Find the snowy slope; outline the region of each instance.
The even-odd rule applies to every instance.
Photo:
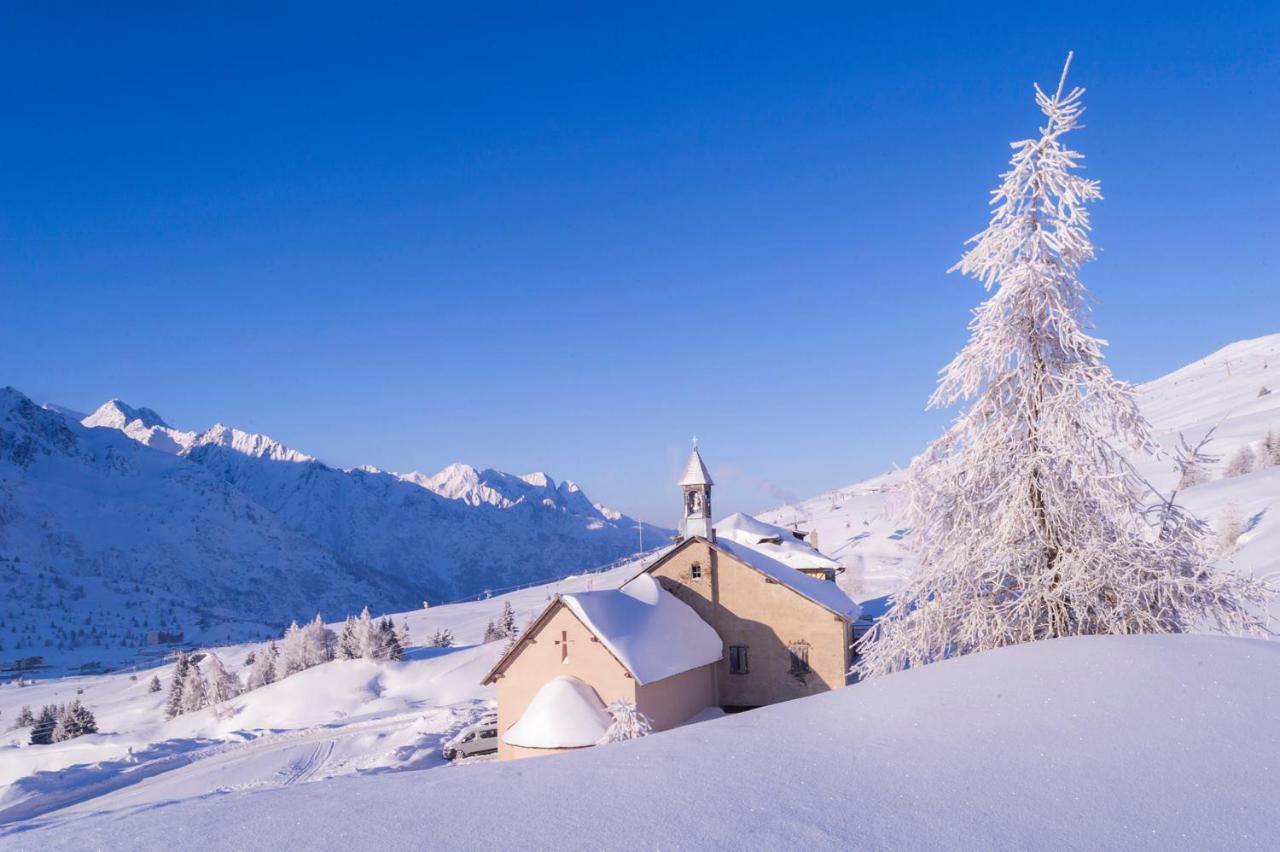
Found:
[[[49,664],[117,663],[149,648],[139,645],[148,630],[183,631],[189,640],[249,638],[319,612],[336,619],[367,604],[380,612],[547,579],[612,561],[639,549],[636,521],[595,508],[575,485],[538,474],[520,477],[468,468],[478,484],[503,498],[479,500],[422,485],[410,477],[367,469],[339,470],[269,437],[219,425],[200,432],[175,429],[155,411],[112,400],[78,422],[73,413],[56,406],[39,407],[11,387],[0,392],[0,572],[14,593],[0,597],[0,622],[18,633],[0,636],[0,672],[22,658],[40,656]],[[671,531],[646,525],[646,541],[655,544],[668,538]]]
[[[167,691],[174,667],[167,663],[120,673],[45,679],[20,687],[12,682],[0,685],[0,825],[46,815],[121,809],[233,789],[264,789],[351,774],[400,771],[445,765],[439,753],[442,740],[491,706],[493,690],[479,683],[503,651],[504,642],[481,644],[486,625],[510,602],[519,625],[527,624],[557,592],[569,594],[615,587],[641,570],[643,562],[627,562],[601,573],[576,576],[486,600],[416,610],[394,616],[395,623],[409,630],[403,662],[335,661],[293,675],[220,706],[166,721],[161,717],[166,692],[149,693],[148,682],[157,675]],[[27,729],[9,730],[21,707],[65,703],[77,697],[95,713],[101,733],[51,745],[29,746]],[[215,649],[230,671],[246,675],[245,655],[260,646],[243,644]],[[427,647],[432,635],[441,627],[454,633],[456,647],[445,649]]]
[[[818,696],[723,718],[630,742],[542,759],[335,779],[256,792],[234,789],[157,806],[137,801],[51,814],[0,831],[12,849],[162,849],[181,837],[199,837],[204,848],[227,849],[304,846],[316,849],[448,847],[474,849],[760,848],[961,849],[1272,849],[1280,842],[1279,741],[1273,715],[1280,702],[1280,644],[1226,638],[1175,637],[1091,637],[1041,642],[969,656]]]
[[[1238,477],[1223,478],[1227,460],[1247,442],[1256,447],[1268,430],[1280,429],[1280,338],[1279,334],[1232,344],[1196,362],[1138,388],[1140,404],[1162,446],[1172,454],[1182,433],[1193,445],[1211,428],[1217,427],[1207,450],[1220,459],[1209,471],[1212,480],[1183,492],[1181,500],[1209,524],[1220,527],[1231,506],[1242,515],[1247,528],[1235,552],[1223,556],[1221,563],[1258,576],[1280,576],[1280,465]],[[909,532],[901,521],[904,497],[902,473],[894,472],[764,513],[759,517],[774,523],[817,530],[819,548],[840,560],[849,570],[838,579],[856,600],[865,600],[891,593],[911,571],[914,561],[909,547]],[[1139,468],[1157,488],[1168,491],[1179,479],[1170,458],[1140,461]]]

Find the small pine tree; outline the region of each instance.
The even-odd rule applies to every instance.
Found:
[[[363,651],[357,638],[357,623],[355,617],[347,616],[338,643],[338,657],[345,660],[358,659]]]
[[[209,705],[209,686],[204,674],[197,663],[191,662],[183,682],[182,703],[183,712],[195,712]]]
[[[505,601],[496,626],[500,636],[510,638],[516,637],[519,633],[514,612],[512,607],[510,601]]]
[[[1271,430],[1264,436],[1258,462],[1258,467],[1280,466],[1280,430]]]
[[[276,664],[279,654],[276,644],[272,642],[257,656],[248,680],[248,689],[253,690],[273,683],[277,678]]]
[[[503,638],[501,633],[493,621],[491,621],[487,624],[484,636],[484,642],[487,643]]]
[[[1247,444],[1239,449],[1231,458],[1224,472],[1224,477],[1229,478],[1244,475],[1250,473],[1256,468],[1257,458],[1251,446]]]
[[[355,636],[360,648],[360,657],[373,660],[385,658],[385,649],[377,624],[370,614],[367,605],[362,611],[356,622]]]
[[[317,614],[313,620],[303,629],[306,667],[311,667],[334,659],[337,640],[336,634],[326,626],[320,614]]]
[[[84,735],[97,732],[96,720],[91,712],[77,698],[68,706],[59,710],[58,721],[52,736],[53,742],[60,742],[77,738]]]
[[[399,661],[403,659],[404,651],[392,619],[385,616],[378,624],[379,644],[383,650],[385,660]]]
[[[218,656],[210,651],[208,657],[210,668],[208,681],[210,703],[217,704],[235,698],[243,692],[243,687],[238,676],[227,670]]]
[[[613,721],[597,744],[606,744],[634,739],[648,735],[652,730],[652,725],[646,716],[638,711],[634,703],[625,699],[619,699],[610,703],[606,709],[612,717]]]
[[[453,634],[446,628],[440,628],[435,631],[430,641],[431,647],[444,648],[452,647],[454,640]]]
[[[183,651],[179,651],[176,661],[165,708],[165,719],[172,719],[184,712],[183,693],[186,678],[191,666],[189,656]]]
[[[281,659],[280,660],[281,670],[280,674],[285,677],[304,670],[307,666],[307,657],[306,638],[295,620],[285,631],[280,646]]]
[[[1237,547],[1239,539],[1245,531],[1245,524],[1238,507],[1234,502],[1229,502],[1223,509],[1218,521],[1214,526],[1216,537],[1216,553],[1219,558],[1228,556],[1234,552]]]
[[[14,729],[26,728],[34,725],[35,721],[35,717],[29,705],[24,705],[20,710],[18,715],[15,720]]]
[[[158,693],[163,689],[158,675],[153,675],[153,677],[149,683],[148,688],[148,693]]]
[[[58,723],[58,717],[57,708],[53,705],[44,705],[41,710],[40,714],[36,717],[32,726],[29,741],[33,745],[51,744],[54,740],[53,736]]]

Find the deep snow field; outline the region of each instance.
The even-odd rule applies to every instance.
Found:
[[[642,740],[558,757],[504,764],[482,758],[449,767],[439,755],[441,742],[491,706],[492,690],[478,685],[504,643],[479,644],[486,625],[509,599],[522,626],[557,592],[615,586],[640,569],[635,563],[499,597],[396,615],[411,631],[404,662],[343,661],[324,664],[217,707],[163,722],[164,693],[146,692],[153,673],[167,685],[172,666],[0,686],[0,848],[170,848],[196,836],[203,848],[391,848],[519,846],[537,848],[780,848],[850,846],[857,848],[1280,848],[1280,643],[1216,637],[1115,637],[1060,640],[975,655],[799,701],[693,725]],[[1234,512],[1244,531],[1220,564],[1260,576],[1280,578],[1280,465],[1224,478],[1229,458],[1280,425],[1280,335],[1235,344],[1139,389],[1143,406],[1166,448],[1216,427],[1209,481],[1185,491],[1183,502],[1216,527]],[[768,520],[816,528],[819,547],[849,567],[839,582],[860,602],[886,595],[911,570],[910,531],[899,522],[901,475],[896,472],[761,515]],[[103,733],[43,747],[25,746],[27,731],[7,731],[20,706],[71,701],[80,689]],[[1143,473],[1164,490],[1177,480],[1171,461],[1144,462]],[[252,644],[217,649],[221,659],[238,672]],[[438,627],[452,629],[458,646],[445,650],[425,647]]]

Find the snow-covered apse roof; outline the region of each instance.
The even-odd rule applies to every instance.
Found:
[[[510,745],[529,748],[574,748],[594,745],[604,735],[612,721],[598,695],[590,685],[574,676],[559,676],[546,683],[535,695],[519,720],[502,735],[503,741]]]
[[[718,531],[715,546],[744,562],[779,583],[785,585],[805,597],[837,614],[855,621],[861,613],[861,608],[854,602],[833,582],[806,575],[762,551],[765,545],[752,547],[729,538],[720,538]]]
[[[627,669],[640,684],[650,683],[722,659],[723,647],[719,635],[687,605],[663,589],[651,575],[643,572],[619,589],[562,595],[561,600]]]
[[[746,545],[763,553],[775,560],[796,569],[822,569],[841,570],[841,564],[822,553],[799,536],[796,531],[764,522],[743,513],[735,513],[715,523],[716,540],[728,539]]]

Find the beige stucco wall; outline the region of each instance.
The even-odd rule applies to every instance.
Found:
[[[636,708],[649,719],[655,731],[667,730],[681,724],[715,703],[714,693],[715,664],[693,669],[661,680],[637,686]]]
[[[501,741],[502,734],[519,719],[539,689],[555,677],[563,675],[576,676],[593,687],[605,705],[617,699],[636,700],[636,683],[613,656],[567,608],[557,603],[555,611],[530,637],[533,641],[521,649],[498,679],[496,684],[498,711],[499,757],[504,758],[550,753],[543,750],[518,749]],[[561,646],[556,643],[563,633],[568,641],[567,659],[562,660]]]
[[[845,686],[848,666],[847,621],[734,558],[716,550],[703,540],[695,540],[651,571],[664,587],[690,606],[717,631],[725,644],[725,658],[715,666],[715,703],[722,706],[761,706]],[[811,672],[802,676],[790,675],[790,643],[808,642]],[[729,675],[727,662],[730,645],[748,646],[749,674]],[[695,562],[702,566],[702,579],[693,580],[690,569]]]

